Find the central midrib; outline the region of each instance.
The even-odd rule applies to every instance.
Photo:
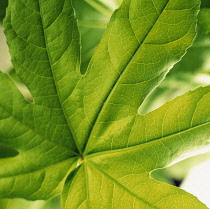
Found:
[[[89,136],[87,138],[87,143],[84,150],[84,156],[87,151],[88,151],[88,147],[91,140],[90,140],[95,127],[98,122],[103,111],[106,107],[106,103],[107,104],[109,100],[116,88],[118,83],[125,73],[130,64],[135,57],[137,53],[141,50],[141,46],[143,46],[145,42],[146,39],[158,21],[160,17],[170,1],[171,0],[168,0],[166,4],[164,6],[151,28],[150,28],[148,32],[143,39],[142,43],[138,45],[136,49],[133,53],[133,54],[126,65],[122,73],[120,74],[119,75],[112,87],[110,92],[107,95],[103,103],[103,104],[99,110],[98,114],[93,124],[94,124],[93,127],[90,132]]]
[[[119,152],[125,153],[127,151],[134,150],[132,149],[137,149],[144,145],[150,145],[148,144],[154,143],[158,141],[161,141],[168,138],[180,135],[180,134],[184,134],[186,132],[190,132],[188,131],[192,130],[208,125],[210,125],[210,120],[200,124],[196,125],[192,127],[185,129],[184,129],[180,131],[169,134],[162,137],[158,137],[150,140],[146,142],[145,141],[141,143],[135,144],[130,146],[117,149],[110,150],[106,150],[94,153],[89,154],[87,157],[90,158],[94,158],[99,156],[108,155],[115,153],[121,153]]]
[[[77,139],[70,122],[65,111],[65,107],[64,109],[62,102],[61,101],[60,94],[58,90],[58,87],[56,81],[55,76],[53,71],[52,62],[49,51],[48,50],[48,43],[45,32],[44,23],[42,16],[43,16],[42,14],[42,10],[40,4],[41,6],[40,0],[38,2],[39,5],[40,17],[41,20],[43,33],[44,37],[45,47],[47,53],[48,61],[49,59],[49,64],[50,66],[53,79],[55,88],[58,98],[61,108],[62,111],[65,118],[66,122],[68,125],[70,132],[72,135],[73,140],[78,151],[78,155],[79,153],[82,157],[82,153],[79,146],[77,142]]]

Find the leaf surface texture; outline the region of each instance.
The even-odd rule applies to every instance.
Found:
[[[140,106],[148,95],[156,88],[176,62],[180,60],[187,50],[191,46],[196,34],[195,29],[200,0],[194,0],[139,0],[124,0],[118,9],[114,11],[106,30],[89,63],[81,64],[80,34],[75,14],[71,1],[67,0],[10,0],[4,25],[12,59],[17,74],[29,89],[33,97],[33,103],[26,102],[7,75],[1,73],[0,100],[0,145],[6,145],[16,151],[16,155],[12,154],[0,159],[0,197],[23,197],[29,199],[46,199],[62,192],[62,202],[63,208],[68,209],[146,208],[181,208],[185,209],[206,208],[204,204],[200,202],[192,195],[180,189],[157,181],[151,178],[150,174],[153,170],[164,167],[175,161],[185,157],[194,151],[209,146],[210,114],[210,107],[206,105],[210,102],[210,86],[201,87],[187,93],[165,104],[161,107],[145,115],[138,111]],[[89,0],[83,2],[95,8],[102,8],[104,1],[93,1]],[[88,66],[84,75],[81,74],[83,67]],[[75,9],[79,4],[74,3]],[[80,14],[76,12],[78,19]]]

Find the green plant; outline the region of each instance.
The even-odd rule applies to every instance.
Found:
[[[62,192],[62,205],[64,209],[101,208],[105,209],[112,208],[182,208],[186,209],[199,208],[207,208],[204,204],[198,201],[196,197],[176,187],[159,182],[150,177],[151,171],[167,166],[173,162],[189,156],[196,151],[205,148],[209,145],[210,123],[210,108],[208,104],[210,100],[210,86],[201,87],[187,93],[167,103],[161,107],[145,115],[138,112],[139,107],[154,88],[156,88],[176,62],[180,60],[192,43],[196,35],[195,30],[200,0],[124,0],[121,6],[114,12],[103,37],[89,64],[90,56],[86,58],[80,68],[80,36],[73,8],[70,0],[10,0],[4,25],[12,60],[17,74],[29,89],[33,97],[32,104],[26,101],[6,74],[0,73],[1,86],[0,107],[0,146],[3,151],[0,160],[0,198],[7,198],[20,197],[33,200],[38,199],[48,199]],[[101,1],[88,1],[101,5]],[[88,66],[87,72],[84,66]]]
[[[205,80],[209,80],[209,76],[210,68],[209,70],[210,44],[210,32],[209,28],[210,24],[210,17],[209,19],[210,11],[210,2],[203,0],[201,5],[201,9],[198,16],[198,21],[197,34],[196,38],[193,43],[192,47],[188,50],[186,55],[182,59],[182,60],[175,65],[170,71],[166,78],[152,93],[148,99],[144,103],[141,107],[141,112],[145,113],[157,108],[163,104],[179,95],[181,95],[187,91],[196,87],[206,85],[205,81],[196,79],[196,77],[200,76],[204,77]]]

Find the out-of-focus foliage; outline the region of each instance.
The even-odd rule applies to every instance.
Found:
[[[6,12],[6,8],[8,4],[8,0],[0,0],[0,24],[2,24],[2,21],[5,16]]]
[[[210,1],[208,0],[202,0],[201,5],[201,10],[199,16],[199,22],[200,32],[204,34],[209,34],[210,37]]]
[[[202,0],[201,3],[201,8],[210,8],[210,1],[208,0]]]
[[[102,0],[84,0],[80,1],[76,0],[73,0],[74,7],[76,12],[76,16],[78,20],[79,32],[80,30],[81,38],[81,44],[82,48],[81,51],[81,72],[84,74],[86,70],[92,56],[97,46],[98,45],[105,30],[108,22],[114,10],[115,9],[120,5],[121,1],[122,0],[106,0],[108,1]]]
[[[6,199],[0,200],[0,208],[3,209],[61,209],[59,202],[59,198],[57,197],[52,199],[51,199],[47,201],[29,201],[22,199]]]

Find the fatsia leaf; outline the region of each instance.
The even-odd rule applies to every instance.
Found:
[[[195,208],[205,208],[207,207],[197,202],[196,198],[177,188],[156,181],[150,178],[151,171],[168,165],[179,158],[184,158],[187,152],[197,151],[197,149],[209,145],[210,109],[205,106],[210,100],[210,86],[203,88],[199,88],[180,97],[166,104],[160,108],[146,115],[139,116],[132,127],[132,134],[127,138],[130,141],[138,140],[138,144],[121,149],[115,149],[108,151],[94,153],[87,156],[79,170],[66,182],[63,194],[63,204],[64,208],[154,208]],[[77,192],[78,186],[82,189]],[[72,202],[73,197],[75,197],[74,201]]]
[[[150,173],[156,169],[164,167],[175,161],[187,156],[188,152],[196,151],[209,145],[210,107],[206,104],[210,103],[210,86],[199,88],[171,101],[160,108],[145,115],[138,113],[138,108],[149,94],[163,79],[172,66],[183,56],[195,37],[196,18],[199,8],[200,0],[124,0],[120,7],[113,14],[106,31],[98,47],[91,60],[85,75],[80,74],[80,37],[73,8],[70,0],[10,0],[5,23],[5,30],[14,66],[18,75],[30,90],[34,100],[33,103],[26,102],[7,75],[1,73],[0,117],[0,143],[10,149],[11,156],[4,156],[0,161],[0,191],[1,197],[23,197],[29,199],[45,199],[53,196],[62,191],[62,204],[65,209],[100,208],[126,208],[179,208],[188,209],[207,208],[192,195],[175,187],[156,181],[150,177]]]
[[[70,1],[50,1],[51,7],[48,7],[48,1],[10,1],[5,22],[5,26],[7,39],[10,48],[12,60],[15,66],[16,71],[18,75],[27,86],[33,95],[34,103],[41,106],[52,109],[60,109],[63,113],[63,117],[69,125],[68,129],[71,129],[70,121],[68,119],[64,101],[73,90],[76,83],[80,75],[79,68],[79,34],[72,6]],[[66,140],[73,145],[69,145],[71,149],[76,149],[74,138],[72,137],[73,131],[69,131],[69,136],[72,140]]]
[[[140,105],[146,97],[158,84],[164,77],[173,64],[178,61],[185,52],[186,48],[190,45],[195,33],[195,14],[197,13],[195,3],[186,1],[181,6],[179,1],[162,1],[160,4],[152,1],[124,1],[120,8],[113,15],[108,26],[107,30],[90,63],[88,72],[78,83],[73,93],[69,97],[67,101],[72,105],[68,108],[72,116],[70,120],[74,121],[75,134],[82,149],[88,141],[86,151],[100,141],[104,141],[104,134],[111,129],[114,135],[114,127],[122,128],[122,126],[126,127],[128,123],[133,123]],[[105,143],[102,149],[109,149],[117,142],[116,146],[120,146],[117,139],[114,143]],[[119,148],[127,146],[127,140],[123,141]],[[74,106],[75,103],[81,106]],[[168,37],[164,34],[170,34]],[[176,33],[173,31],[181,31]]]

